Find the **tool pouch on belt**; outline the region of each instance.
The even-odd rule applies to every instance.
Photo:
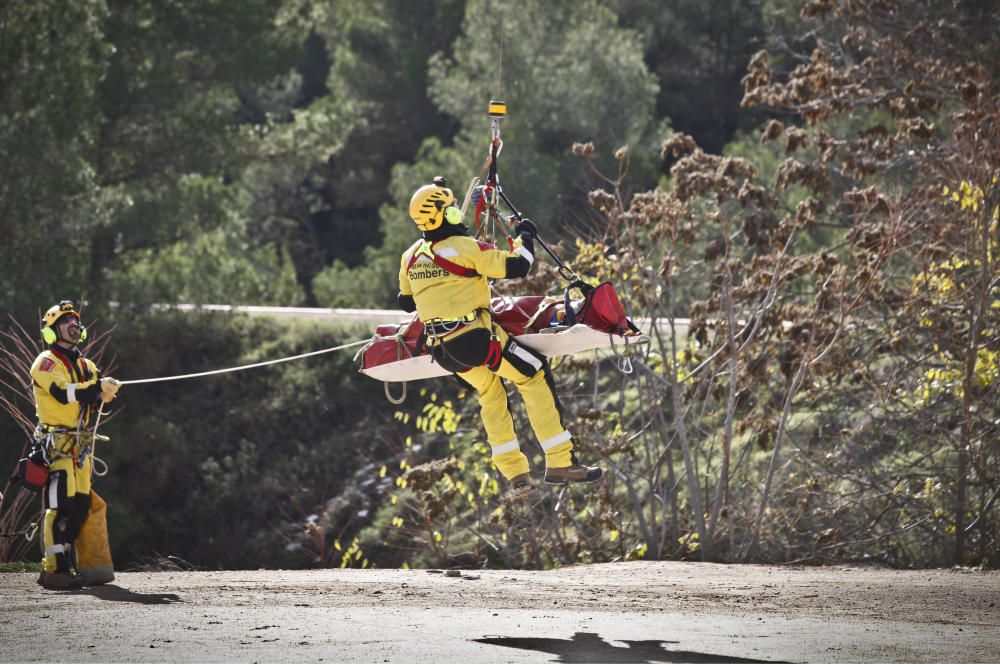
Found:
[[[477,328],[429,347],[435,361],[448,371],[458,373],[483,365],[494,371],[499,368],[502,358],[502,348],[496,336],[488,328]]]
[[[39,456],[34,450],[29,456],[18,461],[14,474],[10,480],[19,482],[25,489],[36,492],[41,491],[44,487],[48,478],[48,467],[47,463],[40,463]]]

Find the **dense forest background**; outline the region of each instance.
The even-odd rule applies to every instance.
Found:
[[[474,401],[449,380],[410,386],[408,402],[394,408],[345,352],[253,372],[123,389],[100,453],[111,469],[96,485],[108,501],[113,549],[119,566],[542,566],[636,558],[691,558],[722,561],[877,562],[899,566],[1000,565],[1000,269],[1000,85],[1000,14],[990,3],[893,1],[406,0],[105,0],[86,3],[44,0],[0,7],[0,311],[7,312],[2,397],[22,417],[0,422],[0,456],[11,467],[25,445],[33,409],[18,365],[31,357],[39,312],[63,297],[81,301],[95,340],[88,351],[120,378],[144,378],[213,369],[320,349],[371,335],[335,324],[162,311],[155,302],[393,308],[399,254],[417,235],[405,207],[414,188],[443,173],[461,190],[487,157],[487,100],[507,100],[502,166],[506,190],[583,276],[616,282],[631,314],[654,321],[652,344],[632,357],[629,375],[618,358],[586,355],[562,360],[555,369],[568,418],[586,458],[603,464],[609,479],[594,490],[546,491],[530,506],[511,502],[489,460]],[[498,285],[507,292],[559,292],[564,284],[542,260],[524,285]],[[36,506],[7,487],[0,520],[6,530],[32,519]],[[5,538],[2,560],[36,559],[36,545]],[[673,329],[673,318],[691,318],[690,332]]]

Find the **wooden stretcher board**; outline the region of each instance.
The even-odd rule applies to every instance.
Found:
[[[517,342],[550,358],[611,346],[624,347],[646,342],[650,339],[644,334],[621,336],[598,331],[584,324],[577,324],[569,328],[555,329],[551,332],[533,333],[514,336]],[[360,369],[359,372],[380,381],[395,382],[412,381],[450,375],[439,364],[431,362],[431,356],[426,353],[416,357],[403,359],[365,369]]]

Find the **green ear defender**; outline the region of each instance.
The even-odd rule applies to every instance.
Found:
[[[53,328],[49,326],[42,327],[41,334],[45,343],[50,345],[55,344],[58,339],[58,334]],[[87,338],[88,334],[87,328],[81,323],[77,323],[81,334],[77,343],[78,344],[85,342]]]
[[[463,216],[461,210],[455,206],[449,206],[445,208],[445,218],[448,223],[454,225],[461,224],[463,220]]]

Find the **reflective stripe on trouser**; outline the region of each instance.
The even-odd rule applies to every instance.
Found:
[[[82,468],[78,468],[70,457],[63,457],[52,462],[49,469],[49,476],[44,492],[43,500],[45,509],[42,544],[44,554],[43,563],[43,571],[50,573],[56,572],[58,567],[57,555],[71,552],[73,544],[86,517],[89,506],[92,470],[90,457],[87,458]]]
[[[508,479],[529,471],[528,460],[519,448],[506,393],[501,378],[512,381],[522,396],[531,425],[538,440],[546,454],[547,467],[565,467],[571,464],[570,452],[573,448],[570,434],[562,425],[556,396],[544,362],[511,339],[513,345],[508,345],[509,335],[497,326],[497,335],[505,350],[503,360],[495,374],[483,365],[458,374],[479,392],[481,415],[493,453],[493,460],[503,475]]]

